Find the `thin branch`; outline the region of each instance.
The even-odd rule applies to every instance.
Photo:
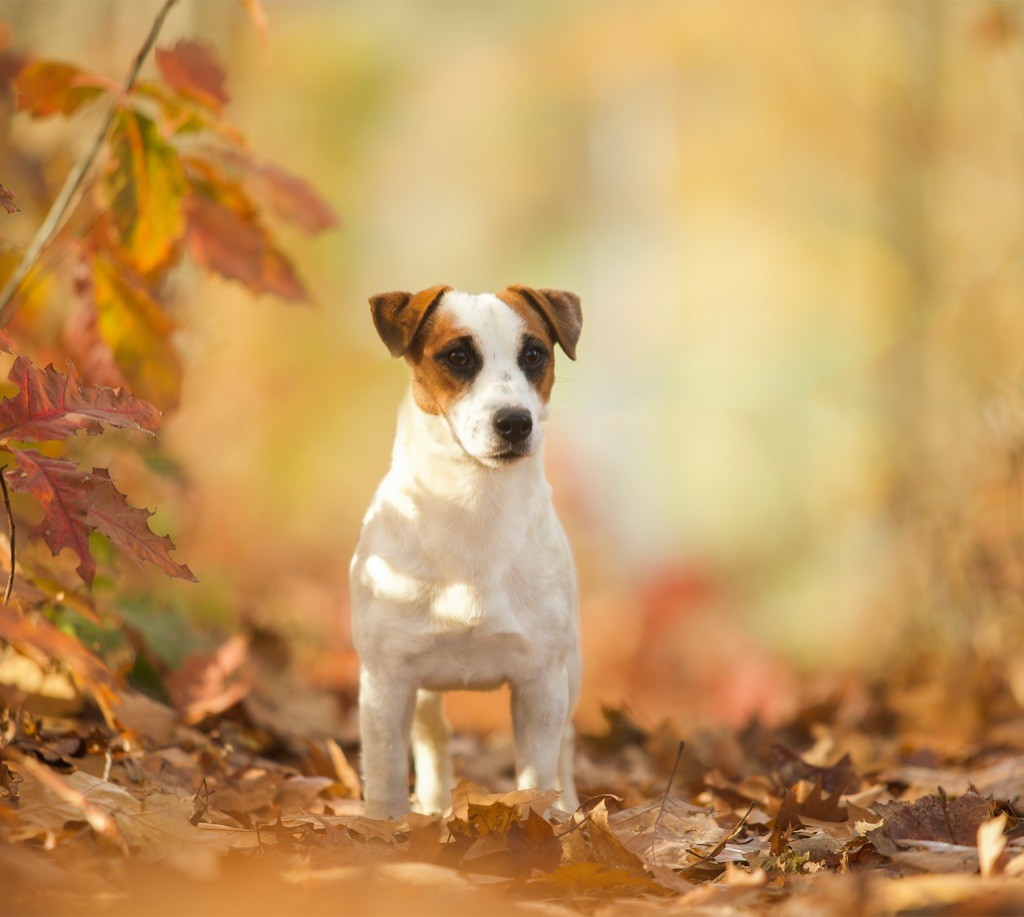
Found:
[[[87,150],[68,175],[61,190],[17,266],[0,293],[0,328],[7,324],[24,301],[16,299],[15,295],[28,274],[37,263],[43,251],[59,228],[75,196],[83,184],[86,176],[96,160],[106,136],[110,129],[122,100],[133,88],[143,64],[152,49],[167,16],[178,0],[165,0],[121,87],[121,96],[115,100]]]
[[[15,544],[16,530],[5,473],[5,469],[0,469],[0,487],[2,491],[9,527],[10,556],[9,561],[10,566],[9,575],[3,599],[3,606],[7,605],[11,596],[15,580],[15,565],[16,553]]]

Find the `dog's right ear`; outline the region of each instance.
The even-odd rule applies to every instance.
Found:
[[[403,356],[408,350],[417,332],[431,310],[451,287],[446,285],[437,285],[415,294],[407,292],[387,292],[370,297],[371,312],[376,329],[393,357]]]

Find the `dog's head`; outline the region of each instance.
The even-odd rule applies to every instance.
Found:
[[[472,295],[439,285],[417,293],[392,292],[370,297],[374,325],[393,356],[403,356],[411,369],[413,397],[421,410],[444,419],[456,442],[468,456],[494,468],[535,453],[541,441],[540,422],[545,419],[554,377],[554,346],[556,342],[572,360],[583,323],[579,297],[570,292],[513,285],[500,293]]]

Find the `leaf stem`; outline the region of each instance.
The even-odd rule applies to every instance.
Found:
[[[685,746],[685,740],[681,739],[678,744],[677,754],[662,798],[657,817],[653,827],[650,851],[655,862],[656,858],[654,846],[656,844],[666,804],[668,800],[671,788],[677,773]]]
[[[2,488],[3,497],[9,525],[10,563],[10,570],[2,604],[6,607],[12,593],[15,580],[15,568],[16,550],[15,546],[16,530],[5,473],[6,469],[0,469],[0,488]]]
[[[116,98],[87,150],[69,173],[59,193],[35,235],[26,249],[19,263],[0,292],[0,327],[5,327],[23,303],[15,296],[26,277],[38,261],[42,253],[57,231],[75,196],[96,159],[121,103],[121,98]],[[143,64],[152,49],[167,16],[178,0],[164,0],[144,42],[134,59],[131,67],[121,87],[121,97],[127,95],[133,87]]]

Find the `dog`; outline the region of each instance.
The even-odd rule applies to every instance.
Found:
[[[443,691],[510,686],[517,788],[558,789],[558,807],[572,812],[578,805],[573,773],[573,714],[581,681],[576,571],[568,540],[554,510],[542,463],[542,428],[554,379],[554,346],[574,360],[583,321],[579,297],[570,292],[514,285],[497,294],[473,295],[440,285],[417,293],[388,292],[369,299],[375,328],[392,356],[405,358],[412,383],[400,408],[391,464],[365,516],[350,570],[353,643],[360,658],[359,708],[366,815],[377,819],[396,818],[410,811],[408,759],[411,739],[417,812],[438,813],[450,806],[453,781],[449,729],[442,710]]]

